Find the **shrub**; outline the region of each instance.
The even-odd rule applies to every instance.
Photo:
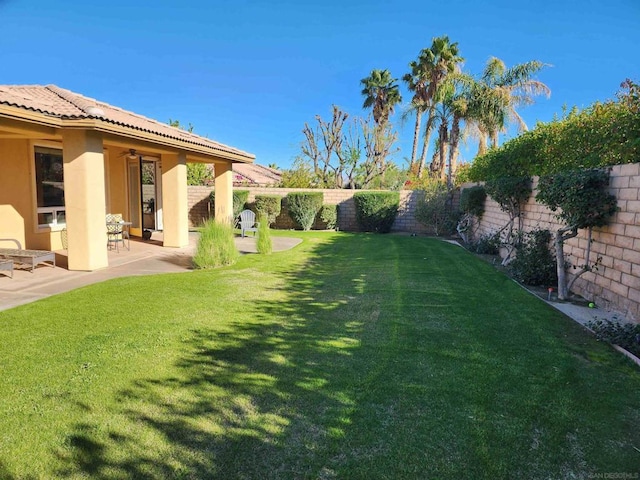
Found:
[[[198,269],[205,269],[234,264],[240,254],[235,245],[233,228],[230,224],[217,222],[213,219],[206,220],[201,230],[200,236],[193,259],[194,267]]]
[[[356,192],[353,197],[356,208],[356,219],[358,224],[363,231],[367,231],[381,233],[389,233],[397,215],[399,206],[399,192]]]
[[[490,150],[485,154],[475,158],[470,168],[468,178],[473,181],[480,181],[503,177],[542,176],[584,168],[594,168],[636,162],[640,155],[640,111],[637,98],[637,86],[632,82],[625,82],[622,87],[626,90],[619,93],[617,101],[598,102],[581,111],[574,109],[563,118],[546,123],[539,123],[536,128],[506,142],[498,148]]]
[[[281,212],[282,197],[277,195],[255,195],[255,209],[258,217],[265,216],[268,223],[270,225],[274,223],[277,217]]]
[[[557,283],[556,268],[556,260],[549,247],[551,239],[551,233],[547,230],[538,229],[525,234],[522,240],[516,249],[517,253],[516,257],[509,265],[509,269],[515,279],[527,285],[536,286],[540,285],[545,286],[555,285]]]
[[[513,217],[519,215],[521,205],[525,204],[530,196],[532,191],[531,182],[531,178],[527,176],[522,177],[504,177],[488,180],[485,187],[487,194],[499,204],[502,210],[508,213]]]
[[[547,206],[554,212],[560,210],[556,217],[569,226],[579,228],[598,227],[606,225],[609,219],[617,210],[617,200],[609,191],[609,171],[601,169],[587,169],[560,173],[540,178],[536,200]]]
[[[315,219],[323,204],[323,192],[292,192],[287,195],[287,205],[290,216],[299,227],[306,231],[310,230],[314,223]]]
[[[486,196],[487,195],[484,186],[479,185],[468,188],[466,188],[461,192],[460,201],[460,210],[467,214],[473,215],[479,218],[483,216]]]
[[[459,216],[459,212],[452,208],[451,199],[446,184],[441,182],[435,183],[432,182],[425,187],[423,199],[417,203],[415,214],[417,220],[424,225],[433,229],[435,236],[445,235],[449,235],[455,232]]]
[[[239,216],[240,212],[244,210],[250,193],[248,190],[233,190],[233,216],[234,220]],[[210,202],[212,207],[212,211],[215,212],[215,191],[211,191],[210,196]]]
[[[187,185],[194,186],[200,186],[207,185],[213,178],[211,169],[209,165],[202,163],[187,163]]]
[[[469,250],[473,252],[478,254],[495,255],[499,254],[499,250],[501,243],[500,236],[495,234],[493,235],[489,235],[483,236],[478,239],[469,245]]]
[[[338,215],[337,205],[330,205],[324,204],[320,211],[320,218],[326,225],[326,229],[336,229],[337,225],[337,221]]]
[[[263,254],[268,254],[272,253],[272,242],[270,234],[269,223],[265,214],[261,214],[259,218],[259,222],[258,226],[257,235],[258,235],[256,244],[258,253]]]
[[[637,356],[640,356],[640,324],[636,324],[606,320],[597,319],[586,323],[588,327],[593,330],[599,340],[605,341],[619,346],[623,348]]]

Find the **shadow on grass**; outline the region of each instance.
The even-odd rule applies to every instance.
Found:
[[[335,453],[335,444],[342,438],[354,404],[353,389],[360,379],[353,364],[362,328],[360,316],[354,315],[349,300],[356,298],[363,287],[358,268],[357,251],[367,252],[368,236],[336,236],[332,242],[317,244],[306,265],[287,272],[285,267],[271,274],[284,278],[287,300],[283,302],[259,301],[247,303],[254,321],[196,329],[187,340],[172,378],[151,378],[138,381],[118,394],[114,415],[129,427],[124,429],[89,423],[78,424],[68,438],[69,448],[57,453],[66,467],[57,473],[62,476],[85,475],[95,478],[263,478],[292,478],[332,476],[331,469],[323,463]]]
[[[490,267],[457,247],[415,237],[360,235],[336,235],[314,245],[312,236],[302,248],[312,248],[303,266],[276,258],[264,275],[277,277],[275,302],[263,292],[240,304],[251,313],[250,320],[215,322],[188,332],[171,377],[146,377],[117,392],[111,417],[114,425],[93,421],[90,410],[84,423],[76,425],[59,455],[65,467],[57,472],[60,477],[131,478],[580,478],[606,471],[623,471],[635,464],[640,421],[636,392],[640,385],[638,374],[568,320]]]

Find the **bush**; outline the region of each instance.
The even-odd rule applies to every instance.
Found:
[[[440,182],[434,183],[432,182],[425,187],[424,194],[424,198],[420,201],[416,207],[415,215],[417,220],[424,225],[431,228],[436,236],[453,234],[455,232],[459,216],[459,212],[453,209],[450,196],[446,184]]]
[[[320,218],[326,225],[326,229],[336,229],[337,225],[337,221],[338,215],[337,205],[323,205],[320,211]]]
[[[499,250],[501,243],[499,235],[489,235],[483,236],[469,245],[469,250],[473,252],[478,254],[495,255],[499,254]]]
[[[323,204],[323,192],[291,192],[286,196],[288,210],[290,216],[299,227],[306,231],[310,230]]]
[[[238,259],[239,253],[235,245],[233,228],[230,224],[217,222],[213,219],[205,221],[202,227],[195,254],[193,258],[194,267],[198,269],[203,269],[214,268],[233,264]]]
[[[473,215],[479,218],[483,216],[486,196],[487,195],[484,186],[479,185],[468,188],[466,188],[461,192],[460,201],[460,210],[464,213]]]
[[[259,218],[264,215],[269,225],[273,224],[275,222],[276,218],[281,212],[282,197],[277,195],[256,195],[254,204],[256,212]]]
[[[516,249],[517,253],[516,257],[509,265],[509,270],[515,279],[527,285],[536,286],[548,286],[557,284],[556,265],[555,257],[550,250],[549,245],[551,238],[551,233],[547,230],[538,229],[525,234],[523,239]]]
[[[261,214],[259,218],[259,222],[258,226],[257,235],[258,235],[256,244],[257,246],[257,252],[261,254],[268,254],[272,253],[272,242],[270,234],[269,223],[265,214]]]
[[[578,228],[600,227],[606,225],[609,219],[617,210],[617,199],[609,191],[609,171],[601,169],[587,169],[560,173],[540,178],[536,200],[547,206],[554,212],[560,210],[556,217],[570,226]]]
[[[488,180],[485,186],[487,194],[498,203],[503,211],[507,212],[513,217],[517,216],[520,211],[520,207],[526,203],[530,196],[532,191],[531,183],[532,183],[531,177],[525,176],[521,177],[504,177]]]
[[[637,356],[640,356],[640,324],[624,323],[608,320],[603,320],[597,319],[586,323],[588,327],[593,330],[599,340],[605,341],[619,346],[623,348]]]
[[[239,215],[245,208],[250,192],[247,190],[233,190],[233,219],[235,220]],[[211,191],[210,196],[210,202],[212,207],[212,211],[215,212],[215,191]]]
[[[397,215],[399,206],[399,192],[356,192],[353,197],[356,208],[356,219],[358,224],[363,231],[382,233],[389,233]]]
[[[468,178],[472,181],[481,181],[504,177],[542,176],[584,168],[594,168],[629,163],[635,163],[640,156],[640,111],[637,98],[637,86],[632,82],[626,82],[623,86],[626,90],[618,95],[618,101],[598,102],[581,111],[574,109],[563,118],[546,123],[539,123],[536,128],[506,142],[498,148],[490,150],[485,154],[475,158],[469,169]]]

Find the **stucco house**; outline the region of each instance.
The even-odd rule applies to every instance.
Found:
[[[106,213],[121,213],[131,224],[131,236],[141,236],[144,228],[163,230],[164,247],[182,247],[188,245],[188,212],[186,162],[199,162],[215,165],[216,218],[228,219],[232,214],[233,163],[254,163],[254,155],[53,85],[0,85],[0,238],[14,238],[21,242],[24,248],[54,250],[67,249],[68,269],[89,271],[108,267]]]

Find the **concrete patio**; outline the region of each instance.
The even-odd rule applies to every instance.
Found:
[[[132,239],[129,250],[121,248],[118,252],[112,250],[108,252],[109,268],[90,272],[72,271],[67,270],[67,259],[65,250],[56,251],[56,268],[41,263],[32,274],[28,269],[19,267],[14,269],[13,278],[0,274],[0,311],[35,301],[46,297],[110,279],[125,276],[183,272],[192,271],[192,258],[197,242],[198,234],[194,232],[189,233],[189,246],[182,248],[162,248],[162,232],[155,232],[149,241]],[[256,253],[255,237],[242,237],[236,236],[236,246],[242,254]],[[296,238],[272,237],[274,252],[290,249],[302,241]]]

